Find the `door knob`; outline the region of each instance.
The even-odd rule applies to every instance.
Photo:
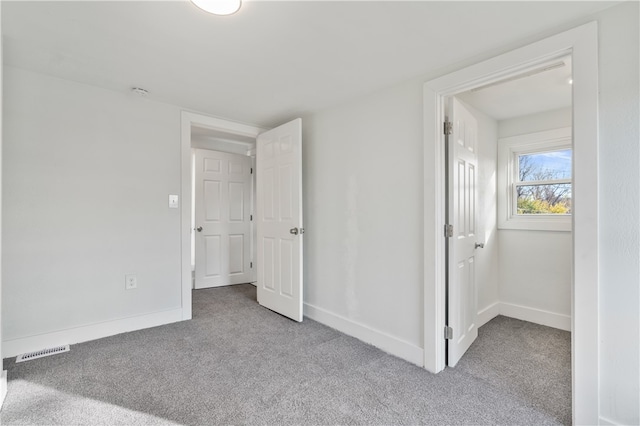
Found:
[[[197,227],[196,229],[198,232],[202,232],[203,229],[202,226]]]
[[[484,243],[475,243],[475,249],[480,248],[484,248]]]
[[[297,227],[290,229],[290,233],[294,235],[298,235],[299,231]]]

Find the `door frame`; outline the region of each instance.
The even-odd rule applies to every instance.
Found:
[[[445,140],[442,127],[445,117],[445,98],[487,84],[522,73],[540,63],[568,54],[572,54],[573,90],[573,195],[576,208],[572,228],[573,255],[572,274],[572,343],[572,407],[574,424],[598,424],[599,418],[598,372],[599,368],[598,317],[598,70],[598,35],[597,22],[592,22],[429,81],[424,84],[424,291],[424,367],[435,374],[445,368],[445,342],[444,338],[445,316],[445,240],[444,233],[446,196],[445,187]]]
[[[180,194],[181,198],[180,217],[181,277],[181,298],[182,320],[190,320],[192,316],[192,285],[191,262],[191,207],[192,203],[191,190],[192,163],[191,158],[191,126],[203,127],[224,132],[234,135],[255,138],[261,133],[267,130],[263,128],[205,115],[188,111],[181,111],[181,189]]]

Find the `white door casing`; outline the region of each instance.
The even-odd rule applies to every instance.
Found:
[[[454,367],[478,335],[477,318],[475,256],[477,233],[477,164],[478,127],[476,118],[455,98],[451,97],[449,108],[449,120],[452,125],[452,132],[448,137],[448,223],[453,226],[453,231],[448,240],[448,326],[453,329],[452,338],[448,340],[448,352],[447,366]]]
[[[195,149],[195,156],[195,288],[198,289],[251,282],[251,228],[250,224],[251,188],[251,157],[200,149]]]
[[[257,139],[256,173],[257,189],[257,297],[260,304],[272,310],[299,322],[303,319],[302,239],[304,230],[302,220],[302,172],[301,119],[297,119],[259,135]]]

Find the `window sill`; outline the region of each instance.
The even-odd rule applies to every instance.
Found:
[[[571,232],[572,228],[572,216],[552,217],[545,215],[534,216],[522,216],[512,217],[504,221],[500,221],[498,224],[498,229],[511,230],[547,231]]]

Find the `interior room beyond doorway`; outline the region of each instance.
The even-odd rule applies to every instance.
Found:
[[[252,283],[256,281],[255,255],[255,229],[253,218],[255,207],[255,138],[191,125],[191,242],[190,246],[193,289],[245,283]]]
[[[571,220],[572,214],[571,169],[572,82],[571,57],[567,56],[546,63],[517,78],[467,91],[456,96],[478,120],[478,239],[485,247],[477,249],[476,270],[478,327],[500,314],[564,330],[571,331],[572,243]]]

